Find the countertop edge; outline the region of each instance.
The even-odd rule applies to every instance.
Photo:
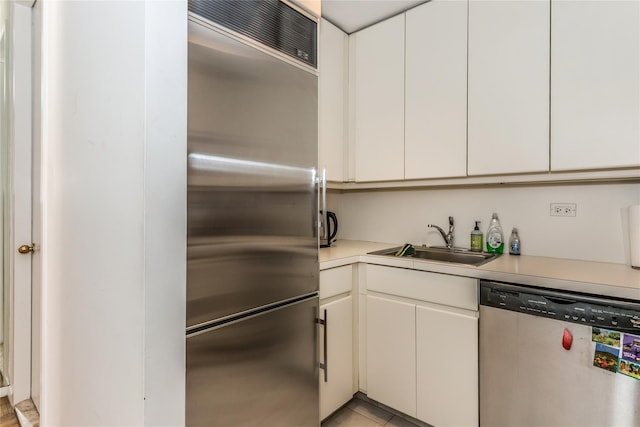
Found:
[[[339,241],[334,247],[320,250],[320,271],[351,264],[360,263],[372,264],[425,271],[480,279],[521,284],[558,290],[562,290],[630,300],[640,301],[640,271],[632,270],[630,266],[618,264],[529,256],[511,257],[504,255],[493,261],[478,267],[423,260],[399,259],[376,255],[368,255],[369,252],[401,245],[390,243],[355,241]],[[592,274],[593,278],[585,281],[584,277]],[[620,284],[615,284],[616,278]]]

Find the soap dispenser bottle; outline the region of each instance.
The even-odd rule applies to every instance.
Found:
[[[511,255],[520,255],[521,248],[520,245],[520,240],[517,228],[514,227],[513,229],[510,237],[509,252]]]
[[[475,227],[472,231],[470,237],[470,250],[476,252],[482,252],[483,246],[483,233],[480,231],[479,226],[480,221],[475,221]]]
[[[487,237],[486,244],[487,252],[492,253],[502,254],[504,250],[504,237],[502,229],[499,221],[498,214],[494,212],[487,232]]]

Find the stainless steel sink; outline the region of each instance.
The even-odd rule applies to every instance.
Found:
[[[472,252],[469,250],[461,248],[451,248],[453,249],[434,247],[424,247],[416,246],[414,254],[398,257],[399,258],[409,258],[429,260],[477,266],[484,264],[496,258],[499,254],[494,254],[478,252]],[[401,246],[368,253],[371,255],[379,255],[396,257],[396,253],[403,247]]]

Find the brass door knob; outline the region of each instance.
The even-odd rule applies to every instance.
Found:
[[[27,254],[34,251],[34,246],[33,244],[31,245],[22,245],[18,248],[18,252],[21,254]]]

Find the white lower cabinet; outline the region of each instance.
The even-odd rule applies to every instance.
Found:
[[[369,398],[437,427],[453,426],[457,427],[478,426],[478,284],[476,279],[415,270],[374,265],[366,265],[366,374],[367,380],[366,391]]]
[[[416,306],[416,347],[417,353],[416,368],[417,386],[417,418],[437,427],[450,427],[478,426],[478,315],[460,314],[437,308]]]
[[[350,400],[355,392],[354,387],[354,327],[353,270],[352,265],[348,265],[320,271],[320,318],[325,321],[325,325],[320,328],[320,362],[326,364],[326,381],[324,369],[319,371],[320,407],[321,419],[324,419]],[[326,360],[325,357],[325,331],[326,333]]]
[[[321,419],[325,418],[350,400],[353,395],[353,302],[352,296],[347,296],[320,306],[321,317],[326,320],[327,340],[327,359],[323,361],[327,366],[327,376],[325,381],[325,372],[320,369],[320,405]],[[320,353],[324,355],[324,340],[321,338]]]
[[[416,316],[415,305],[408,303],[367,295],[367,393],[368,397],[411,416],[416,417],[416,363],[415,340]]]
[[[320,317],[326,321],[325,329],[320,329],[320,362],[327,365],[327,379],[324,371],[320,370],[320,415],[323,420],[348,402],[357,390],[356,385],[371,399],[436,427],[478,427],[478,279],[409,269],[368,264],[327,269],[320,272]],[[354,279],[357,283],[358,293],[353,290]],[[326,329],[326,359],[324,333]]]

